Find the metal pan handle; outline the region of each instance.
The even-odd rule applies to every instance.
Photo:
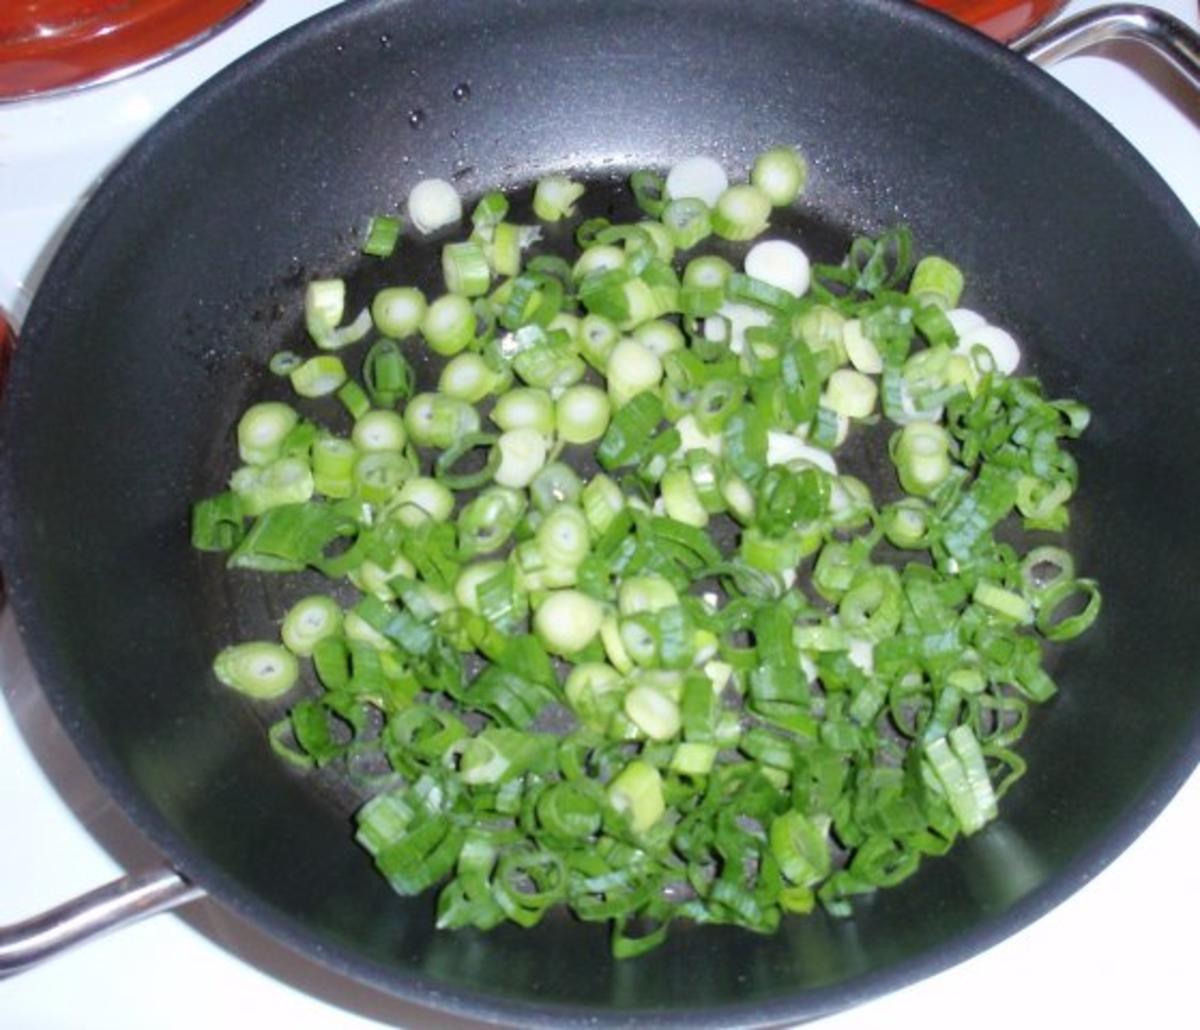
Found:
[[[204,892],[170,868],[158,868],[126,876],[22,922],[0,928],[0,978],[20,973],[78,944],[145,918],[171,909],[204,896]]]
[[[1141,4],[1119,4],[1094,9],[1061,21],[1047,28],[1033,31],[1012,44],[1014,50],[1041,66],[1047,66],[1103,43],[1116,40],[1136,41],[1154,49],[1182,73],[1196,90],[1200,90],[1200,35],[1177,18],[1163,11]]]

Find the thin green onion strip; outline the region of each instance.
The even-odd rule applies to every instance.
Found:
[[[447,292],[429,301],[416,286],[387,286],[347,325],[345,282],[316,279],[305,291],[306,328],[317,353],[281,349],[268,367],[291,380],[296,398],[254,403],[235,426],[239,467],[192,511],[193,546],[226,555],[231,577],[306,570],[330,579],[330,592],[305,595],[281,617],[280,640],[232,644],[213,661],[216,679],[256,701],[281,700],[288,712],[270,728],[270,745],[289,763],[321,776],[339,768],[363,790],[356,837],[398,893],[438,889],[438,927],[535,926],[554,905],[611,926],[613,954],[632,958],[660,944],[677,918],[773,932],[788,914],[852,914],[855,897],[896,883],[990,821],[1026,765],[1014,749],[1038,705],[1060,689],[1043,665],[1043,650],[1082,635],[1102,614],[1102,593],[1062,544],[1080,474],[1067,448],[1092,418],[1078,401],[1048,399],[1039,381],[1007,371],[997,326],[957,335],[968,276],[944,255],[915,256],[907,229],[855,240],[841,261],[811,264],[799,241],[764,237],[776,212],[801,196],[810,172],[800,151],[782,146],[762,153],[740,183],[704,154],[631,177],[633,220],[578,219],[585,186],[559,174],[540,180],[531,198],[534,215],[579,248],[569,255],[538,252],[541,229],[508,220],[521,203],[494,192],[477,200],[468,234],[431,243]],[[418,233],[435,232],[458,220],[462,206],[451,184],[432,180],[415,189],[408,208]],[[392,254],[400,219],[375,218],[363,252]],[[870,490],[852,472],[864,448],[891,477]],[[703,252],[711,235],[750,249],[736,259]],[[361,360],[323,353],[368,339]],[[1019,544],[1021,528],[1039,533],[1038,547]]]

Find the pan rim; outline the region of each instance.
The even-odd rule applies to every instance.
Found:
[[[251,51],[199,87],[156,124],[112,170],[58,248],[32,306],[21,350],[14,363],[0,421],[0,544],[16,622],[45,695],[71,739],[106,790],[175,868],[284,944],[338,972],[416,1004],[485,1021],[544,1026],[615,1024],[666,1025],[685,1018],[694,1026],[753,1026],[816,1018],[884,994],[953,966],[1014,934],[1066,899],[1121,854],[1165,807],[1200,760],[1200,718],[1193,719],[1187,744],[1169,758],[1138,804],[1124,813],[1099,843],[1083,853],[1046,884],[998,916],[986,918],[973,929],[920,956],[837,984],[761,1003],[738,1003],[707,1011],[622,1010],[598,1015],[581,1007],[536,1008],[459,988],[451,990],[424,976],[385,969],[348,950],[334,946],[228,878],[220,868],[185,842],[107,753],[102,735],[80,717],[55,673],[59,662],[50,650],[42,606],[30,588],[34,580],[16,496],[18,476],[11,453],[18,444],[28,369],[36,358],[38,337],[53,333],[52,287],[67,276],[103,223],[108,206],[134,182],[159,149],[168,146],[199,112],[255,78],[293,51],[305,49],[327,33],[371,16],[380,4],[361,0],[319,13]],[[1043,97],[1064,117],[1086,124],[1094,138],[1135,176],[1148,200],[1176,217],[1185,216],[1180,232],[1189,232],[1200,256],[1200,231],[1171,192],[1136,151],[1082,101],[1017,56],[933,12],[880,0],[862,0],[863,6],[942,38],[944,44],[968,51]]]

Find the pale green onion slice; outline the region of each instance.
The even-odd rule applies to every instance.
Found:
[[[679,705],[667,695],[649,685],[636,685],[626,694],[623,706],[626,714],[635,725],[652,740],[661,741],[669,740],[678,735],[682,722]]]
[[[613,270],[625,266],[626,256],[624,249],[615,245],[596,245],[585,250],[576,261],[572,269],[572,278],[579,283],[589,275]]]
[[[390,451],[402,451],[407,441],[407,435],[404,419],[395,411],[375,410],[367,413],[357,420],[352,431],[351,438],[354,444],[361,452]]]
[[[878,387],[874,381],[860,372],[850,369],[837,369],[829,378],[822,403],[839,414],[851,418],[866,418],[873,412],[878,395]]]
[[[829,452],[811,444],[800,436],[769,429],[768,434],[767,465],[789,465],[796,462],[815,466],[833,475],[839,473],[836,461]]]
[[[446,287],[450,294],[466,297],[475,297],[485,295],[489,288],[491,271],[482,245],[475,242],[466,241],[445,244],[442,251],[442,270]]]
[[[439,391],[450,397],[473,404],[496,390],[503,377],[491,367],[485,359],[473,352],[463,352],[452,358],[443,369],[439,379]]]
[[[306,289],[304,305],[305,309],[306,325],[310,334],[315,339],[320,335],[328,333],[341,322],[345,309],[346,287],[342,279],[329,279],[327,280],[315,280],[309,283]]]
[[[213,665],[215,675],[222,683],[256,700],[269,700],[277,698],[288,692],[299,679],[299,667],[295,655],[281,645],[258,641],[239,644],[224,649],[217,655]]]
[[[281,628],[281,637],[285,646],[295,655],[308,658],[320,641],[340,633],[343,619],[342,611],[335,601],[324,595],[312,595],[299,600],[285,615]]]
[[[299,421],[299,414],[289,406],[280,402],[263,402],[250,406],[239,421],[237,432],[239,455],[242,461],[250,465],[265,465],[279,457],[284,440]]]
[[[573,504],[560,504],[549,512],[539,526],[535,538],[538,548],[547,564],[558,567],[575,568],[584,560],[589,550],[589,527],[583,512]]]
[[[680,250],[687,250],[698,244],[710,235],[713,230],[712,214],[708,205],[698,198],[683,198],[669,202],[662,213],[662,223],[667,230],[672,244]]]
[[[634,759],[612,780],[607,789],[609,801],[617,811],[628,816],[631,827],[637,832],[643,833],[654,827],[666,812],[661,775],[655,767],[640,759]]]
[[[494,477],[497,484],[513,488],[522,488],[528,485],[545,464],[547,456],[547,445],[545,436],[535,428],[519,428],[506,431],[500,435],[496,445],[500,455],[500,462]]]
[[[584,186],[561,175],[552,175],[539,180],[535,188],[533,203],[534,214],[542,221],[555,222],[574,214],[574,205],[584,193]]]
[[[449,293],[434,301],[427,309],[421,321],[421,332],[430,348],[436,353],[448,357],[458,353],[467,347],[474,339],[476,318],[471,302],[467,297],[454,293]]]
[[[396,247],[404,221],[395,216],[373,216],[370,222],[367,235],[362,246],[362,252],[370,256],[385,258],[392,255]]]
[[[479,431],[480,425],[479,415],[474,407],[464,401],[440,394],[422,393],[413,397],[405,408],[404,425],[412,442],[419,447],[432,447],[447,449],[463,437]]]
[[[401,554],[396,554],[386,567],[370,560],[364,561],[359,567],[348,574],[348,578],[361,590],[365,593],[371,594],[384,601],[394,599],[395,593],[388,582],[398,576],[412,579],[415,575],[415,568],[411,562]]]
[[[722,238],[733,241],[743,241],[753,239],[767,228],[772,204],[767,196],[754,185],[737,185],[729,188],[721,194],[714,205],[711,218],[713,231]]]
[[[803,191],[808,178],[808,166],[803,156],[792,148],[780,147],[766,151],[757,158],[753,166],[750,178],[751,184],[763,192],[773,206],[780,207],[793,203]]]
[[[379,291],[372,300],[371,313],[376,328],[387,337],[402,339],[418,331],[427,310],[427,301],[422,291],[415,287],[388,287]]]
[[[932,304],[944,310],[954,309],[958,303],[963,289],[964,281],[962,273],[954,264],[934,254],[921,259],[914,269],[908,293],[921,304]]]
[[[346,290],[344,281],[337,279],[326,280],[315,280],[309,283],[305,296],[305,316],[306,328],[314,342],[322,349],[333,350],[347,346],[360,340],[372,329],[371,313],[364,308],[350,325],[339,326],[344,313]]]
[[[660,221],[644,221],[637,223],[637,227],[648,235],[651,239],[658,259],[664,262],[671,262],[675,255],[675,246],[667,229]]]
[[[631,338],[624,338],[616,345],[609,357],[607,366],[608,392],[616,407],[621,407],[638,394],[658,386],[664,374],[662,361],[656,353],[644,345]]]
[[[268,368],[273,374],[283,376],[288,375],[303,363],[303,359],[292,351],[288,350],[283,350],[274,354],[269,361]]]
[[[550,591],[537,609],[534,618],[534,627],[544,646],[553,654],[568,656],[578,653],[588,646],[599,634],[604,615],[603,607],[596,600],[576,589]]]
[[[669,580],[657,575],[639,575],[627,577],[621,584],[618,594],[618,609],[622,618],[645,613],[653,613],[677,606],[680,602],[678,593]]]
[[[481,561],[464,567],[460,572],[454,586],[454,596],[460,606],[476,613],[480,613],[480,603],[477,593],[477,587],[503,572],[505,565],[502,561]]]
[[[546,437],[552,436],[555,428],[555,403],[547,390],[530,387],[518,387],[507,392],[498,399],[489,415],[490,419],[503,430],[532,429]]]
[[[621,338],[619,330],[611,320],[597,314],[588,314],[580,323],[578,338],[580,353],[591,366],[602,372],[606,369],[608,360],[613,350]]]
[[[713,158],[701,155],[683,159],[671,167],[665,181],[666,196],[672,200],[695,199],[702,201],[710,209],[729,185],[728,178],[721,164]]]
[[[334,436],[322,436],[313,443],[311,462],[316,492],[331,498],[347,498],[353,491],[353,472],[355,463],[359,455],[358,449],[349,441]]]
[[[757,243],[747,253],[744,264],[746,274],[799,298],[808,291],[811,279],[810,263],[808,257],[800,247],[789,241],[781,240],[770,240]]]
[[[1001,328],[989,324],[971,330],[961,335],[955,350],[969,357],[978,365],[979,361],[979,349],[986,353],[990,366],[1003,375],[1011,375],[1020,363],[1020,348],[1013,336]],[[981,367],[980,372],[987,372],[989,368]]]
[[[1029,602],[1019,594],[985,580],[980,580],[976,585],[972,597],[975,602],[993,613],[1013,622],[1028,625],[1033,623],[1034,617],[1033,609]]]
[[[273,507],[308,502],[315,492],[315,482],[309,463],[302,458],[283,456],[263,466],[250,466],[237,470],[231,478],[230,484],[233,491],[240,499],[244,515],[256,516]]]
[[[397,521],[406,526],[415,527],[429,521],[441,523],[449,519],[454,507],[454,495],[447,487],[437,480],[430,477],[418,476],[410,479],[402,485],[388,506],[389,511]]]
[[[397,451],[383,451],[362,453],[355,450],[358,456],[353,469],[353,481],[354,493],[369,504],[382,504],[391,500],[400,486],[414,474],[412,464]]]
[[[875,376],[883,372],[883,362],[877,346],[866,336],[860,319],[849,319],[842,326],[842,342],[849,361],[858,372]]]
[[[611,403],[605,391],[589,384],[579,384],[566,389],[555,404],[555,428],[560,439],[571,444],[585,444],[595,442],[603,436],[608,427],[611,415]]]
[[[656,319],[639,325],[632,334],[633,338],[662,358],[671,352],[684,349],[687,341],[683,332],[675,323],[662,319]]]
[[[919,497],[928,497],[950,475],[951,465],[949,454],[950,440],[945,430],[939,425],[931,421],[917,420],[907,424],[898,436],[894,451],[894,458],[901,484],[907,492]]]
[[[312,398],[325,396],[338,390],[347,380],[347,374],[344,366],[340,359],[332,355],[320,355],[306,361],[290,372],[290,381],[297,395]]]
[[[709,513],[700,499],[691,474],[686,467],[671,468],[664,474],[660,482],[660,490],[665,512],[667,516],[681,523],[703,529],[709,524]]]
[[[535,226],[524,226],[503,222],[495,227],[491,244],[487,251],[492,268],[497,275],[513,277],[520,273],[522,261],[522,251],[540,238],[542,230]]]
[[[453,185],[446,180],[431,178],[417,183],[408,196],[407,208],[410,221],[420,233],[427,235],[459,221],[462,216],[462,202]]]

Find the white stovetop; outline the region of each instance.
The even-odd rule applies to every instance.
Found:
[[[1200,842],[1200,775],[1195,775],[1149,830],[1101,876],[1034,925],[955,969],[821,1023],[830,1030],[921,1026],[927,1030],[998,1030],[1016,1026],[1156,1024],[1168,1028],[1196,1025],[1194,926],[1200,922],[1200,877],[1196,870],[1196,847]],[[415,1028],[452,1026],[453,1022],[392,1002],[292,958],[211,902],[193,905],[190,922],[164,915],[75,951],[0,987],[0,1026],[25,1030],[209,1030],[215,1026],[245,1026],[264,1019],[290,1030],[376,1028],[384,1020]],[[293,22],[332,4],[332,0],[265,0],[231,28],[187,55],[128,80],[59,100],[0,106],[0,305],[22,316],[53,239],[100,171],[171,104],[234,57]],[[0,842],[0,923],[16,920],[151,861],[148,850],[104,797],[54,724],[29,674],[10,617],[0,617],[0,682],[9,704],[0,706],[0,818],[7,829]],[[1151,77],[1173,86],[1179,96],[1169,103],[1139,75],[1109,60],[1080,57],[1052,73],[1094,105],[1145,154],[1200,220],[1200,99],[1185,96],[1180,81],[1145,62]],[[1166,0],[1158,5],[1197,26],[1196,0]],[[119,864],[95,842],[93,832],[119,856]],[[1069,10],[1098,6],[1076,0]]]

